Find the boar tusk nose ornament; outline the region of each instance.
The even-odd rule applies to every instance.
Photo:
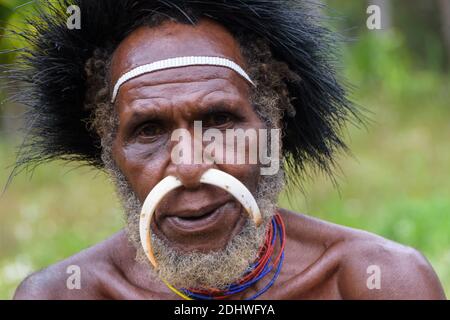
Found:
[[[173,176],[168,176],[159,182],[150,192],[144,202],[140,216],[140,238],[141,244],[147,257],[156,270],[157,268],[157,262],[154,253],[151,240],[151,221],[154,213],[158,205],[167,194],[178,187],[182,186],[182,182],[177,178]],[[218,187],[232,194],[241,204],[251,217],[256,226],[259,226],[262,222],[261,214],[258,206],[253,196],[243,183],[231,175],[219,170],[210,168],[200,178],[201,183],[213,185]]]

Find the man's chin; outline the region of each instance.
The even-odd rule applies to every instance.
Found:
[[[195,251],[205,253],[224,249],[233,237],[241,231],[249,217],[244,208],[236,201],[228,201],[215,208],[206,214],[193,218],[188,218],[176,216],[172,216],[164,217],[157,225],[156,221],[152,226],[152,231],[161,239],[165,239],[169,243],[171,247],[176,248],[180,251],[187,253]]]
[[[208,287],[213,288],[223,288],[241,278],[257,258],[259,250],[263,243],[265,238],[267,224],[256,227],[249,219],[240,232],[230,240],[224,249],[214,250],[207,252],[192,251],[190,252],[182,251],[172,246],[169,242],[154,235],[152,241],[156,258],[158,262],[158,270],[152,270],[160,277],[177,287],[192,288]]]

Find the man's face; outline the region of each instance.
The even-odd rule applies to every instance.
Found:
[[[155,234],[180,250],[205,252],[224,248],[231,239],[239,233],[249,218],[237,200],[228,193],[213,186],[199,183],[200,176],[211,167],[227,172],[241,181],[255,195],[260,178],[258,165],[252,164],[237,165],[233,164],[174,164],[170,156],[175,143],[171,139],[172,130],[183,128],[193,133],[195,121],[202,121],[203,129],[214,128],[224,131],[228,129],[257,129],[265,127],[251,105],[249,84],[235,72],[227,68],[208,66],[191,66],[145,74],[129,81],[122,86],[116,100],[116,109],[120,125],[113,145],[113,158],[141,203],[155,185],[168,175],[175,175],[183,182],[183,186],[165,197],[154,216],[152,227]],[[182,56],[217,56],[226,57],[245,68],[245,62],[241,55],[237,41],[222,27],[208,20],[202,20],[196,27],[171,22],[167,22],[156,28],[141,27],[128,36],[114,53],[111,66],[111,82],[115,83],[120,76],[134,67],[165,59]]]

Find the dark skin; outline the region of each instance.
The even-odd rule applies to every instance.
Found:
[[[160,180],[169,175],[176,175],[183,183],[183,187],[168,195],[155,213],[153,229],[159,236],[167,238],[173,246],[185,251],[195,250],[206,251],[223,248],[232,237],[240,231],[247,217],[238,204],[229,194],[216,188],[199,183],[199,177],[209,168],[214,167],[237,177],[251,192],[255,192],[260,178],[258,165],[174,165],[169,154],[173,146],[169,134],[178,127],[193,131],[193,120],[203,120],[203,126],[224,130],[230,128],[264,128],[249,100],[250,88],[247,82],[233,71],[219,67],[196,66],[162,71],[137,77],[122,86],[116,101],[120,123],[113,149],[113,156],[141,201]],[[285,259],[278,281],[260,298],[267,299],[446,299],[442,287],[433,269],[422,255],[415,250],[365,232],[336,225],[280,208],[286,227]],[[22,282],[15,294],[15,299],[178,299],[159,279],[148,278],[148,266],[135,262],[136,250],[128,241],[125,232],[121,231],[105,241],[30,276]],[[226,29],[211,21],[203,20],[195,27],[169,22],[155,28],[142,27],[133,32],[121,44],[114,54],[111,67],[112,82],[135,66],[177,56],[206,55],[227,57],[246,68],[237,43]],[[67,268],[70,264],[81,267],[81,290],[67,290]],[[381,269],[381,288],[369,290],[366,284],[368,277],[367,268],[375,264]],[[265,283],[259,282],[241,294],[235,295],[233,299],[243,299],[256,293]]]

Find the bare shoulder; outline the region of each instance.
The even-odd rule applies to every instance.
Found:
[[[44,269],[34,273],[25,278],[16,290],[14,299],[24,300],[27,299],[100,299],[103,297],[103,279],[117,272],[113,259],[111,257],[112,249],[122,245],[123,236],[121,231],[108,239],[102,242],[84,250],[64,260],[54,264]]]
[[[344,247],[339,276],[339,288],[344,298],[353,299],[445,299],[444,291],[436,274],[429,262],[418,250],[394,242],[372,234],[360,231],[354,231],[355,234],[348,238]]]
[[[432,267],[425,257],[416,249],[399,244],[368,232],[338,225],[303,215],[283,210],[286,225],[291,224],[298,234],[299,241],[312,243],[317,247],[323,248],[320,255],[337,257],[337,270],[336,275],[338,291],[343,299],[445,299],[445,294],[438,278]]]

